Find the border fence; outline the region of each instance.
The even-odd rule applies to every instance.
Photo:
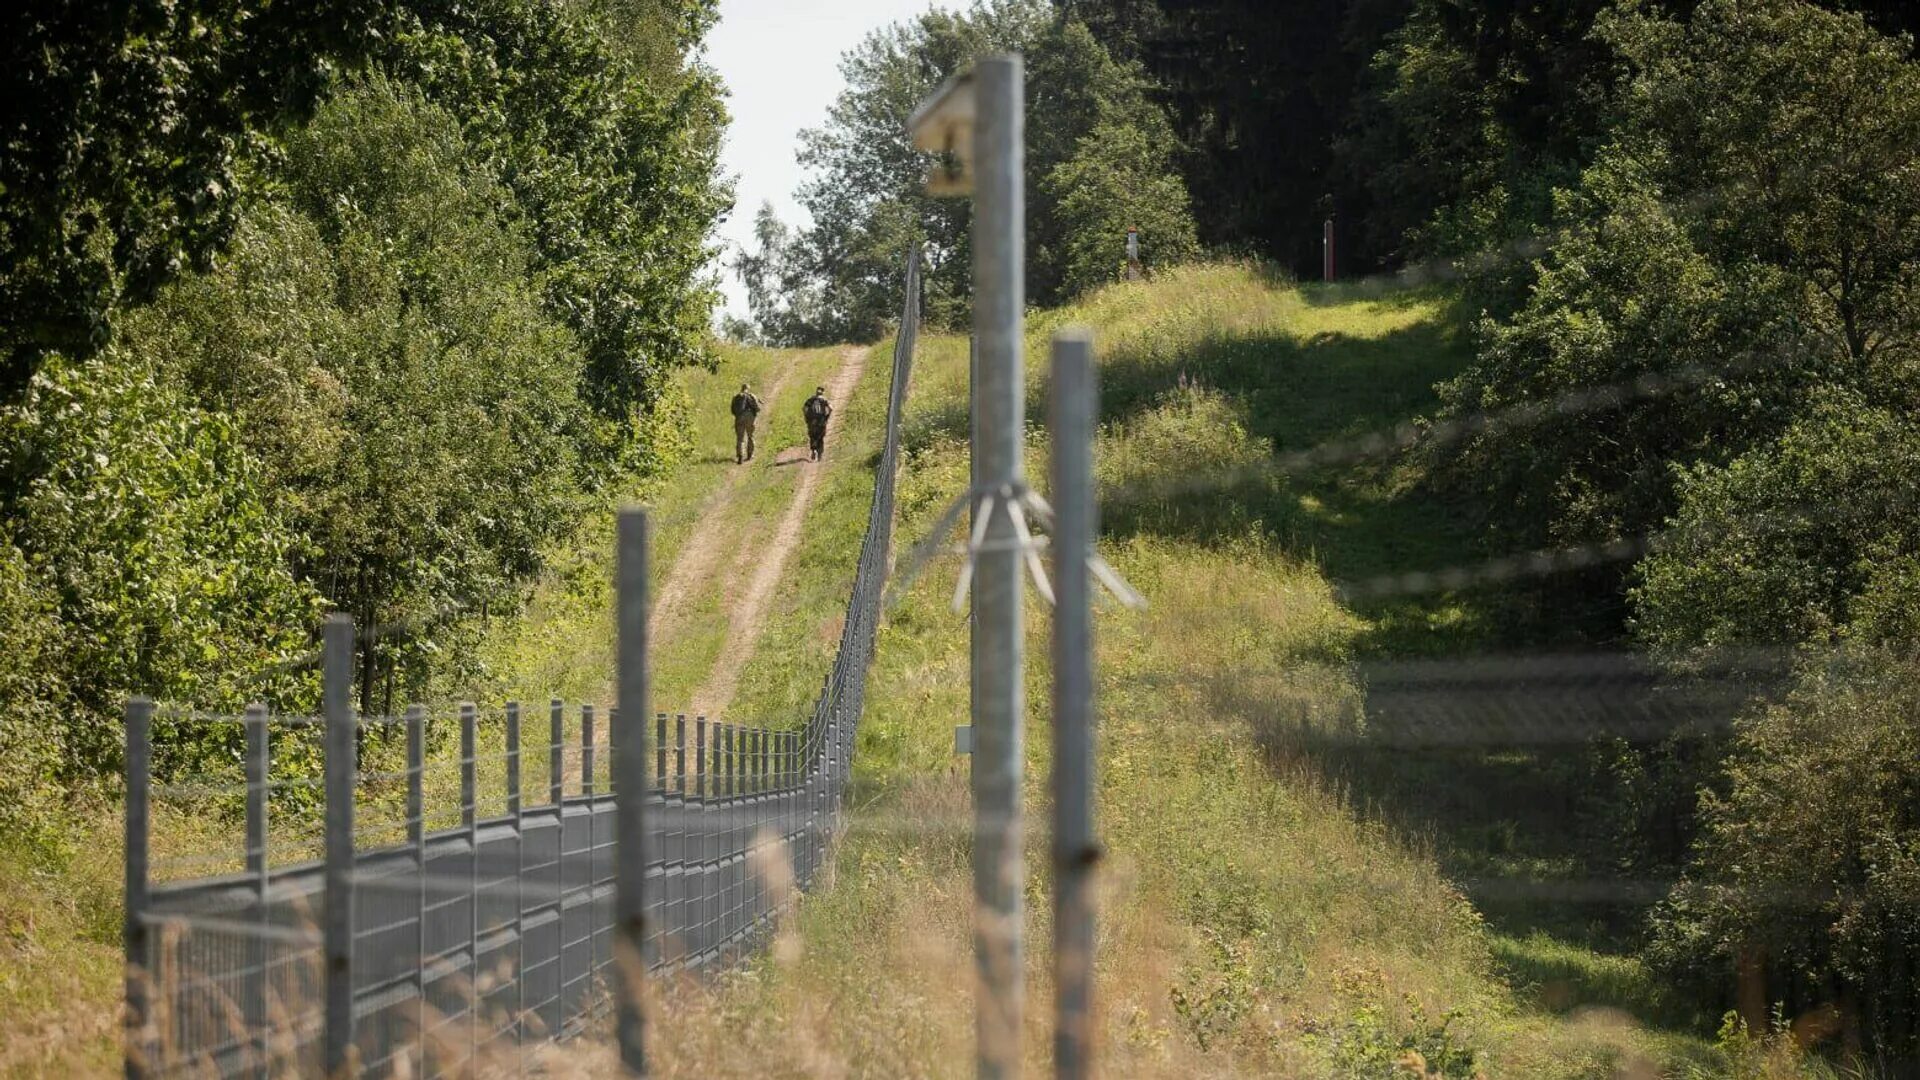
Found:
[[[273,715],[257,706],[238,716],[210,716],[135,699],[127,704],[126,903],[127,1075],[433,1074],[530,1069],[544,1040],[572,1037],[610,1011],[616,953],[617,801],[623,789],[644,786],[646,968],[655,972],[719,969],[760,947],[799,894],[815,884],[836,826],[891,562],[894,495],[903,410],[919,315],[918,251],[909,253],[882,453],[840,642],[809,720],[787,731],[655,712],[650,731],[634,732],[618,711],[554,701],[543,712],[516,702],[485,712],[470,704],[439,714],[417,706],[394,718],[357,716],[351,701],[355,627],[344,615],[329,619],[322,648],[324,709],[319,717]],[[240,772],[159,784],[152,775],[155,726],[232,745]],[[156,812],[197,820],[214,831],[243,826],[239,851],[156,855],[150,828]],[[620,783],[637,758],[610,752],[621,745],[648,746],[638,785]]]

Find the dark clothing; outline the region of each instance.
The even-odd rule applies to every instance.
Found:
[[[828,420],[832,414],[832,407],[822,395],[816,394],[803,404],[803,416],[808,432],[810,453],[812,460],[819,460],[824,452],[824,442]]]
[[[736,418],[735,424],[736,440],[736,463],[739,464],[752,458],[755,448],[755,423],[752,415],[744,415]]]
[[[736,464],[752,459],[754,451],[754,436],[758,413],[762,406],[761,400],[750,392],[743,391],[734,396],[730,406],[735,422],[736,444]]]

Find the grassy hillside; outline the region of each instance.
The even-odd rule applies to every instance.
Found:
[[[1329,579],[1439,566],[1467,554],[1466,532],[1450,509],[1422,496],[1408,464],[1347,465],[1287,481],[1264,476],[1166,499],[1166,486],[1271,460],[1272,454],[1398,424],[1429,406],[1431,383],[1464,361],[1439,294],[1362,295],[1289,285],[1242,266],[1209,266],[1116,288],[1030,322],[1031,421],[1044,416],[1045,335],[1070,322],[1094,326],[1102,359],[1104,428],[1098,446],[1109,557],[1153,602],[1145,613],[1100,613],[1101,824],[1112,851],[1102,902],[1100,993],[1105,1064],[1112,1075],[1387,1075],[1409,1047],[1449,1075],[1593,1077],[1727,1068],[1726,1054],[1691,1036],[1648,1027],[1628,1009],[1658,1019],[1658,994],[1635,962],[1539,932],[1521,937],[1493,927],[1443,873],[1431,832],[1407,829],[1334,780],[1298,734],[1358,730],[1366,704],[1351,665],[1356,656],[1462,650],[1486,639],[1486,613],[1468,597],[1444,595],[1351,608],[1337,600]],[[951,754],[953,725],[966,721],[967,624],[948,607],[955,565],[938,562],[888,616],[862,725],[852,820],[833,886],[812,898],[773,958],[713,987],[679,987],[660,1030],[667,1075],[967,1075],[972,1064],[967,762]],[[924,340],[910,403],[898,543],[913,544],[965,482],[966,340],[958,336]],[[1028,1056],[1038,1068],[1047,1054],[1045,810],[1048,736],[1047,612],[1030,604]],[[1044,477],[1046,438],[1035,424],[1028,472]],[[859,524],[852,516],[831,526],[850,549]]]

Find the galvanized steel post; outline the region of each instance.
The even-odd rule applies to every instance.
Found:
[[[354,876],[354,803],[357,766],[357,725],[351,698],[355,644],[352,618],[338,613],[328,616],[323,629],[323,708],[325,724],[324,783],[324,976],[325,992],[323,1068],[329,1078],[345,1077],[357,1071],[354,1050],[354,999],[351,969],[353,938]]]
[[[1054,677],[1053,760],[1054,977],[1056,998],[1055,1073],[1060,1078],[1083,1078],[1092,1074],[1092,1007],[1094,932],[1094,869],[1100,854],[1093,827],[1094,732],[1093,693],[1094,673],[1090,567],[1097,522],[1092,453],[1097,403],[1091,338],[1071,331],[1056,335],[1053,342],[1051,404],[1054,594],[1053,655]]]
[[[995,498],[974,570],[972,646],[974,680],[972,782],[975,811],[973,864],[976,900],[976,961],[979,989],[976,1011],[977,1071],[981,1078],[1013,1077],[1019,1073],[1023,1003],[1021,783],[1025,716],[1021,552],[1007,498],[1023,484],[1024,402],[1023,342],[1024,290],[1024,78],[1021,56],[1001,53],[980,59],[974,73],[977,97],[973,146],[976,169],[973,218],[976,427],[971,437],[977,483]]]
[[[618,1039],[622,1064],[631,1076],[647,1074],[645,1048],[646,1011],[643,999],[647,926],[644,887],[651,840],[646,831],[645,803],[648,796],[647,718],[651,713],[648,661],[648,604],[649,522],[645,510],[627,508],[618,518],[616,585],[617,623],[617,699],[623,724],[612,733],[616,808],[616,961],[614,965]]]
[[[157,1041],[151,1037],[152,1013],[151,961],[146,914],[149,903],[150,776],[150,728],[155,705],[148,698],[136,697],[126,703],[125,900],[124,944],[126,955],[125,986],[127,1009],[125,1020],[125,1074],[129,1080],[139,1080],[155,1072],[157,1063],[151,1060]]]
[[[252,704],[244,712],[246,800],[245,814],[247,875],[253,884],[257,931],[248,940],[248,973],[242,993],[241,1011],[249,1034],[250,1053],[254,1056],[252,1075],[263,1078],[269,1074],[269,1018],[267,1006],[267,957],[266,939],[270,926],[268,852],[269,771],[268,712],[264,705]]]

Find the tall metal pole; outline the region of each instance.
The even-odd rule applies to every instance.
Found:
[[[972,657],[974,674],[972,784],[975,812],[973,863],[976,904],[976,958],[979,997],[976,1003],[977,1075],[985,1080],[1018,1076],[1023,999],[1021,782],[1025,712],[1021,552],[1004,496],[1021,484],[1024,425],[1023,324],[1024,303],[1024,76],[1021,56],[1001,53],[980,59],[975,70],[977,106],[973,144],[977,166],[973,223],[977,425],[971,436],[975,476],[996,498],[973,577]]]
[[[614,966],[618,1016],[617,1029],[622,1064],[630,1075],[643,1076],[648,1072],[645,1050],[646,1012],[642,994],[646,969],[645,948],[648,931],[644,885],[652,844],[646,828],[645,805],[648,795],[647,717],[652,716],[648,665],[648,575],[650,532],[646,511],[629,508],[620,512],[617,528],[617,690],[619,723],[611,730],[616,822],[616,954]]]
[[[1053,474],[1055,609],[1053,631],[1054,696],[1053,761],[1054,974],[1056,999],[1055,1074],[1063,1080],[1080,1080],[1092,1074],[1093,1038],[1094,870],[1100,854],[1093,827],[1094,715],[1092,706],[1094,673],[1090,559],[1097,527],[1092,451],[1097,402],[1091,338],[1070,330],[1054,337],[1050,394]]]
[[[354,803],[357,769],[357,723],[352,701],[355,636],[351,617],[337,613],[328,616],[323,628],[323,708],[325,724],[324,782],[324,953],[325,959],[324,1070],[329,1079],[357,1075],[358,1070],[354,1055],[354,999],[351,966],[354,925]]]
[[[126,703],[125,902],[124,941],[126,956],[125,1075],[128,1080],[140,1080],[159,1073],[161,1064],[152,1058],[158,1044],[153,1032],[153,988],[151,979],[156,967],[150,948],[147,918],[150,895],[150,728],[155,709],[152,700],[137,696]]]

